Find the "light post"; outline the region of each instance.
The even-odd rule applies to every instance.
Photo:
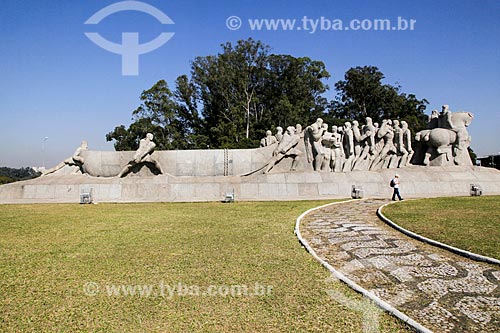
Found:
[[[42,142],[42,159],[43,161],[42,166],[45,172],[45,145],[48,138],[47,136],[45,137],[44,138]]]

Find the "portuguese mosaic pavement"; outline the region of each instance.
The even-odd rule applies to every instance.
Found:
[[[385,225],[376,215],[376,209],[388,201],[371,199],[370,200],[354,201],[329,206],[312,212],[306,216],[301,225],[301,233],[320,258],[327,262],[350,279],[434,332],[500,332],[500,267],[473,261],[412,239]]]

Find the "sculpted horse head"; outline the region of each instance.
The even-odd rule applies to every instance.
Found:
[[[461,111],[459,112],[452,112],[451,122],[452,122],[454,126],[459,127],[468,127],[472,121],[474,117],[474,116],[471,112]]]

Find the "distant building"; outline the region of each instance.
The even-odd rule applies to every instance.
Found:
[[[490,167],[495,168],[500,170],[500,154],[495,154],[497,155],[492,155],[480,157],[477,157],[478,165],[485,167]]]

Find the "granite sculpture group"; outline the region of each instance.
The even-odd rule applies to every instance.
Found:
[[[466,128],[472,122],[473,116],[470,112],[450,112],[448,105],[443,105],[441,114],[434,110],[429,118],[427,129],[416,133],[413,146],[411,133],[407,121],[384,119],[380,124],[374,123],[370,117],[366,117],[365,124],[361,126],[357,120],[347,121],[341,126],[329,126],[320,118],[303,130],[300,124],[286,127],[285,134],[280,126],[274,136],[269,129],[260,142],[261,149],[273,146],[273,150],[264,150],[269,154],[266,163],[243,175],[258,173],[268,173],[284,160],[291,160],[289,171],[295,171],[302,160],[301,171],[335,172],[370,171],[389,168],[403,168],[411,164],[431,166],[472,165],[467,149],[471,141]],[[154,175],[166,173],[161,161],[154,154],[156,146],[151,133],[147,133],[146,137],[140,140],[139,147],[131,159],[126,162],[118,173],[112,174],[98,173],[97,176],[117,177],[122,178],[132,173],[137,173],[143,166],[147,166]],[[47,170],[44,175],[52,174],[67,165],[74,167],[73,173],[89,173],[84,157],[88,147],[85,140],[72,156],[51,169]]]
[[[402,168],[411,164],[431,166],[466,165],[473,165],[467,150],[471,141],[466,128],[472,122],[473,116],[470,112],[450,112],[448,105],[443,105],[441,114],[434,110],[429,118],[427,129],[417,133],[415,137],[416,146],[412,147],[412,136],[407,121],[384,119],[381,124],[374,123],[370,117],[366,117],[366,124],[360,127],[358,121],[345,122],[343,126],[332,126],[330,132],[328,125],[319,117],[315,123],[308,126],[302,132],[302,126],[298,124],[287,128],[287,132],[281,136],[281,127],[277,128],[277,135],[273,136],[269,129],[266,133],[266,137],[261,140],[261,147],[277,145],[272,158],[264,170],[265,174],[285,157],[291,157],[293,161],[290,171],[294,171],[299,158],[305,154],[308,162],[314,171],[331,172],[346,172],[358,170],[375,170],[385,168]],[[299,147],[300,138],[304,140],[304,153]]]
[[[329,126],[319,119],[305,127],[299,124],[268,131],[256,149],[157,150],[151,133],[139,141],[137,151],[105,151],[89,150],[85,140],[73,155],[49,170],[41,177],[0,186],[0,203],[74,202],[81,199],[81,192],[91,188],[95,202],[156,202],[211,201],[220,200],[230,193],[239,200],[281,200],[343,198],[351,193],[353,187],[362,188],[368,197],[389,197],[391,190],[387,183],[397,172],[404,180],[404,194],[410,197],[453,195],[468,195],[472,184],[479,184],[486,194],[500,194],[500,172],[495,169],[473,166],[467,151],[471,140],[466,130],[474,117],[469,112],[450,112],[448,105],[443,107],[442,112],[433,111],[426,129],[415,134],[411,132],[407,123],[401,119],[383,120],[378,124],[367,117],[362,123],[355,120],[346,121],[340,126]]]

